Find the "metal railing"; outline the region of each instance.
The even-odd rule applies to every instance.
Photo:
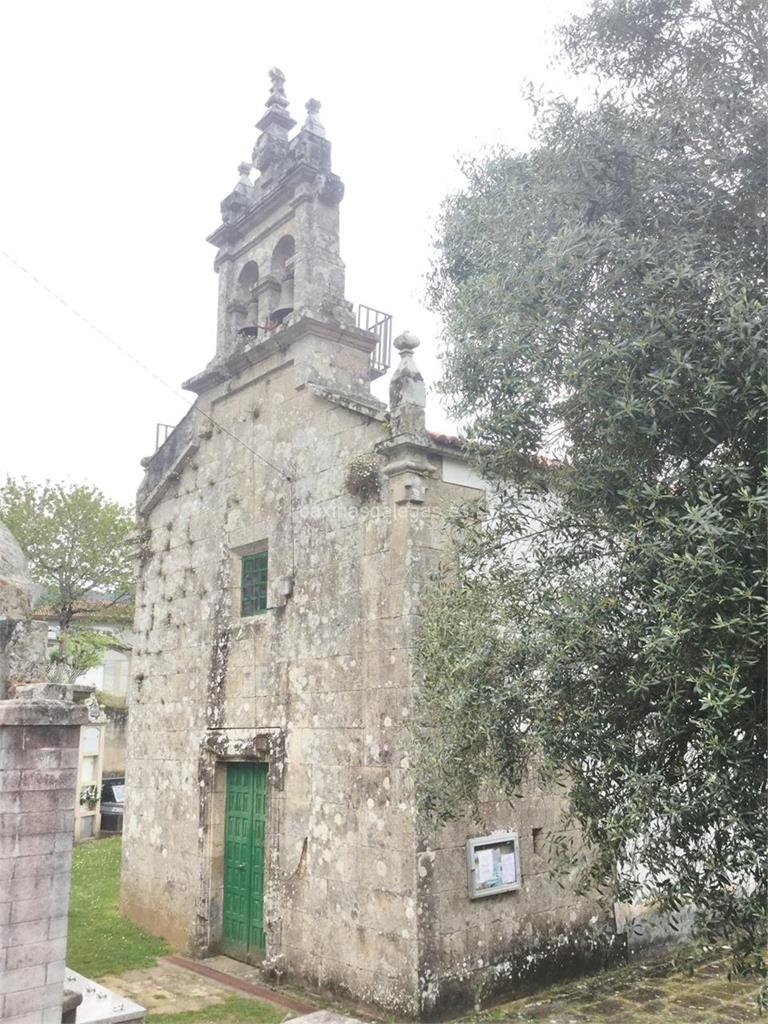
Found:
[[[155,451],[157,451],[165,442],[175,428],[175,425],[160,423],[156,423],[156,434]]]
[[[379,377],[386,373],[391,363],[392,316],[383,312],[359,303],[357,314],[357,324],[358,328],[375,335],[377,339],[376,347],[371,354],[370,363],[370,373],[373,378]]]

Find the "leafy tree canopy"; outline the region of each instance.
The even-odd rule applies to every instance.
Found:
[[[666,909],[693,902],[709,935],[731,941],[743,966],[762,969],[766,897],[765,539],[766,535],[766,128],[764,8],[754,0],[596,0],[562,31],[562,54],[576,72],[594,75],[598,90],[587,106],[563,98],[535,99],[537,131],[529,153],[499,151],[465,162],[466,185],[445,202],[431,284],[431,300],[445,321],[445,393],[466,429],[479,466],[494,488],[487,508],[463,515],[457,562],[428,600],[421,654],[425,675],[421,724],[424,808],[440,820],[450,816],[489,779],[513,791],[533,763],[546,775],[569,774],[571,809],[598,853],[591,877],[605,880],[619,864],[618,897],[659,901]]]
[[[116,645],[115,639],[111,634],[79,628],[67,633],[58,649],[51,652],[51,668],[50,675],[51,681],[71,685],[88,670],[101,664],[104,652]]]
[[[94,591],[107,595],[113,604],[130,595],[133,589],[132,563],[128,547],[128,539],[135,526],[131,510],[108,500],[98,489],[84,485],[70,486],[48,482],[42,485],[8,478],[0,490],[0,519],[9,527],[27,556],[32,579],[45,588],[47,602],[55,608],[61,630],[66,633],[75,616],[87,607],[86,597]]]

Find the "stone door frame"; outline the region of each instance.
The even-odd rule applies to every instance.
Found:
[[[285,731],[279,727],[254,730],[234,728],[207,731],[200,747],[198,772],[199,796],[199,831],[198,835],[199,883],[193,946],[196,955],[205,955],[219,952],[222,930],[223,855],[226,801],[226,765],[235,762],[259,762],[268,764],[267,818],[265,847],[264,908],[264,925],[266,937],[266,957],[271,958],[279,953],[280,939],[280,921],[274,901],[275,885],[272,878],[272,866],[278,864],[281,809],[285,767]]]

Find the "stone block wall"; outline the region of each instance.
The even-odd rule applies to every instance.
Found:
[[[87,716],[86,709],[59,700],[0,700],[0,1019],[6,1024],[57,1024],[61,1021],[77,763],[80,729]]]
[[[411,705],[399,562],[391,553],[391,522],[360,509],[345,487],[347,465],[383,437],[382,427],[319,399],[305,387],[309,342],[295,344],[291,356],[241,376],[237,389],[212,396],[217,424],[148,515],[137,598],[135,676],[130,703],[122,905],[132,918],[195,953],[216,949],[220,934],[223,766],[229,761],[252,757],[270,762],[267,888],[268,956],[282,975],[294,974],[315,985],[413,1013],[416,1007],[415,839],[407,773],[399,736]],[[239,619],[238,552],[259,541],[268,541],[270,576],[269,609],[263,616]],[[352,376],[368,354],[347,358],[343,350],[325,363],[324,373]],[[252,456],[262,450],[273,463],[294,468],[293,495],[278,474]],[[294,594],[282,602],[276,585],[281,575],[295,578]],[[249,448],[233,443],[232,435],[247,438]]]
[[[45,652],[46,646],[47,626],[45,622],[5,617],[0,620],[0,699],[19,696],[31,688],[45,684],[47,661]],[[0,601],[5,598],[1,586],[3,582],[0,578]]]
[[[200,400],[204,415],[192,415],[179,426],[184,438],[153,458],[139,500],[141,539],[127,753],[122,908],[135,921],[194,954],[221,950],[225,769],[231,761],[257,760],[269,765],[265,876],[266,966],[280,976],[381,1008],[398,1018],[434,1016],[530,979],[561,961],[572,962],[585,927],[611,925],[593,894],[583,898],[549,878],[543,857],[533,849],[533,829],[556,830],[562,803],[535,789],[516,808],[489,803],[482,823],[462,821],[436,835],[423,834],[416,810],[410,731],[418,673],[415,659],[422,595],[445,547],[445,512],[478,489],[448,482],[426,434],[415,442],[392,436],[373,406],[359,406],[368,353],[354,333],[332,335],[310,320],[286,329],[278,343],[244,357],[232,379],[213,382]],[[523,887],[517,892],[473,902],[467,894],[465,841],[503,828],[520,832]],[[269,553],[267,609],[260,615],[240,617],[239,562],[257,544]],[[379,460],[382,468],[379,495],[363,501],[349,491],[348,470],[361,453]],[[291,583],[287,597],[277,585],[282,579]]]

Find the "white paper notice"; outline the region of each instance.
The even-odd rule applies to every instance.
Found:
[[[502,854],[501,859],[501,878],[502,884],[510,884],[516,882],[516,872],[515,853]]]
[[[476,883],[481,884],[492,879],[494,874],[493,850],[476,850],[477,867],[476,874]]]

